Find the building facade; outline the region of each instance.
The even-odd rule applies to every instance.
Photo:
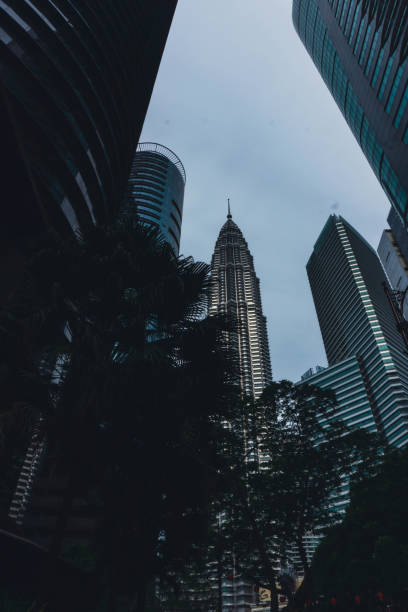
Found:
[[[408,264],[403,255],[392,230],[384,230],[377,251],[383,266],[385,270],[392,289],[404,292],[408,285]]]
[[[408,218],[408,60],[408,9],[407,0],[293,0],[293,20],[296,29],[350,127],[394,208],[406,226]]]
[[[354,369],[359,382],[366,406],[361,413],[341,397],[340,413],[351,425],[373,429],[375,423],[377,430],[388,444],[402,447],[408,442],[408,358],[402,338],[397,329],[391,307],[384,290],[384,285],[387,281],[381,264],[374,250],[342,217],[331,215],[315,245],[307,266],[307,271],[328,361],[330,368],[309,380],[330,382],[334,387],[343,386],[341,370],[332,370],[333,365],[338,368],[347,360],[354,360]]]
[[[211,264],[212,276],[212,289],[210,297],[209,310],[210,315],[219,314],[227,314],[237,321],[239,325],[238,332],[230,339],[235,346],[239,357],[240,371],[240,383],[242,391],[247,395],[258,398],[266,386],[272,382],[272,374],[265,316],[263,315],[259,280],[256,275],[252,256],[242,232],[233,220],[229,210],[227,220],[222,227],[217,240]]]
[[[226,314],[238,323],[237,333],[230,334],[229,340],[232,350],[236,350],[239,360],[240,387],[244,394],[258,398],[266,386],[272,382],[272,375],[265,315],[263,315],[259,280],[255,272],[253,259],[244,236],[232,217],[228,203],[227,220],[222,227],[216,242],[211,264],[212,285],[209,303],[209,315]],[[233,570],[232,580],[223,579],[222,588],[223,610],[233,612],[249,612],[258,601],[258,597],[254,590],[254,586]]]
[[[127,195],[122,209],[125,214],[135,214],[143,223],[158,228],[163,236],[172,247],[175,253],[179,254],[183,210],[184,192],[186,177],[183,165],[179,158],[169,149],[156,143],[139,143],[132,164],[128,185]]]
[[[408,262],[408,233],[402,222],[400,216],[398,215],[393,207],[391,207],[387,220],[388,224],[397,243],[400,251],[402,255],[406,262]]]
[[[97,0],[90,2],[79,0],[4,0],[0,5],[1,82],[0,109],[2,160],[2,194],[4,202],[0,232],[0,268],[2,279],[0,298],[10,276],[10,283],[15,278],[18,259],[13,253],[23,251],[30,239],[48,228],[63,236],[88,224],[108,224],[117,214],[124,197],[131,164],[142,127],[176,5],[178,0]]]
[[[351,428],[361,428],[371,433],[378,433],[386,444],[402,447],[408,443],[408,358],[402,338],[397,330],[393,312],[384,290],[385,273],[375,252],[356,230],[341,217],[332,215],[328,220],[316,243],[312,254],[307,264],[307,271],[328,361],[328,368],[317,367],[309,369],[301,378],[300,384],[305,383],[334,391],[338,403],[336,417],[342,420]],[[330,506],[335,512],[343,514],[349,502],[349,479],[344,477],[338,490],[332,492]],[[321,538],[319,531],[306,535],[311,557]],[[296,565],[298,554],[296,550],[293,557]]]

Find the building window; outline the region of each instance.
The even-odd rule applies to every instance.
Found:
[[[392,67],[394,56],[393,56],[388,59],[385,71],[383,77],[378,95],[378,98],[381,100],[383,96],[388,80],[390,72]]]
[[[408,84],[405,88],[402,98],[395,117],[394,122],[394,128],[398,128],[401,122],[403,116],[407,107],[408,101]]]

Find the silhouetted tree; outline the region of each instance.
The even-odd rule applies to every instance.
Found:
[[[241,572],[257,584],[272,590],[271,611],[278,610],[278,598],[276,562],[285,555],[288,545],[295,543],[299,551],[305,575],[302,599],[307,596],[310,570],[303,541],[306,532],[331,523],[338,518],[330,502],[330,495],[342,484],[342,479],[353,472],[367,470],[378,462],[378,441],[363,431],[351,432],[343,422],[336,418],[336,401],[333,393],[314,386],[292,384],[286,380],[269,386],[258,401],[245,400],[231,425],[233,431],[232,446],[228,451],[231,464],[228,475],[233,484],[225,501],[226,513],[225,528],[230,530],[234,546],[234,554]]]
[[[384,593],[384,601],[392,602],[397,610],[408,610],[408,595],[406,578],[408,569],[408,537],[406,516],[408,508],[408,450],[394,450],[384,455],[384,463],[375,476],[367,478],[352,487],[350,503],[343,522],[330,529],[318,548],[312,567],[313,585],[314,593],[326,601],[335,596],[343,607],[349,606],[357,594],[361,599],[361,609],[374,610],[380,603],[376,593]]]
[[[28,333],[32,354],[29,363],[39,363],[34,380],[44,394],[35,404],[35,416],[43,415],[44,434],[48,440],[47,466],[54,477],[65,484],[63,502],[59,511],[50,551],[55,557],[60,554],[68,520],[76,497],[97,507],[101,526],[94,542],[99,573],[110,593],[110,606],[114,611],[117,593],[123,593],[133,600],[133,609],[144,610],[147,584],[156,576],[165,574],[169,568],[187,561],[196,541],[207,528],[207,506],[213,495],[214,479],[204,465],[217,463],[215,432],[219,422],[228,416],[230,397],[235,395],[233,364],[224,342],[225,320],[206,317],[209,267],[190,258],[176,258],[168,245],[156,234],[128,220],[112,228],[92,228],[85,234],[70,242],[46,245],[34,256],[26,285],[10,310],[17,319],[18,337]],[[6,381],[13,404],[13,387]]]

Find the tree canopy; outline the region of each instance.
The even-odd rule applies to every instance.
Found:
[[[406,518],[408,510],[408,449],[402,451],[394,450],[387,453],[377,475],[365,479],[352,487],[350,504],[342,523],[331,528],[317,550],[313,565],[313,587],[315,596],[322,596],[327,600],[331,597],[336,597],[345,610],[356,595],[360,596],[362,609],[373,610],[378,603],[378,593],[383,594],[385,599],[404,606],[408,605],[407,577],[408,571],[408,528]]]

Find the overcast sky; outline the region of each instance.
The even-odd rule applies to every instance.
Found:
[[[272,367],[275,380],[283,378],[297,380],[310,366],[327,363],[306,273],[305,265],[328,215],[334,212],[342,214],[376,249],[388,215],[389,203],[332,97],[295,32],[291,17],[292,0],[179,0],[142,135],[142,140],[158,142],[172,149],[182,159],[187,175],[183,218],[181,252],[209,262],[220,229],[225,220],[227,196],[231,198],[233,218],[243,232],[254,258],[256,273],[260,279],[264,313],[267,318]]]

